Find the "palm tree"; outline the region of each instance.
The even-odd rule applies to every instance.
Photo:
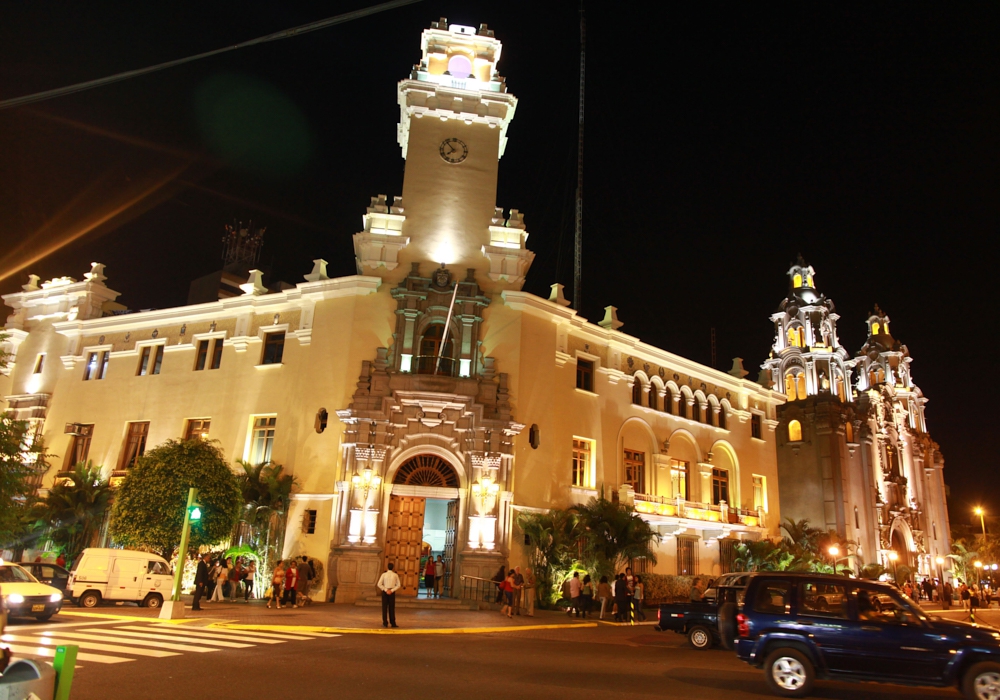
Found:
[[[49,538],[56,547],[60,549],[68,561],[74,561],[86,547],[90,546],[103,525],[113,492],[107,480],[102,477],[102,468],[93,466],[89,461],[75,466],[71,477],[54,485],[45,497],[32,506],[31,517],[34,522],[33,527],[36,531],[47,530]]]
[[[594,561],[593,568],[598,575],[612,574],[633,563],[635,559],[644,558],[654,565],[657,559],[652,545],[660,543],[660,534],[630,507],[611,502],[602,496],[588,500],[587,504],[573,506],[570,510],[578,516],[582,535],[585,540],[586,551]]]
[[[517,521],[518,527],[527,538],[525,546],[537,580],[536,589],[542,604],[551,604],[556,598],[557,574],[571,569],[579,554],[580,533],[577,515],[569,511],[555,509],[547,512],[524,512],[519,515]]]
[[[254,465],[242,460],[237,461],[243,472],[237,475],[237,481],[244,500],[244,506],[232,538],[232,545],[236,547],[247,545],[257,552],[263,564],[258,567],[255,587],[259,589],[267,578],[280,555],[284,539],[288,504],[292,490],[296,485],[296,479],[291,475],[285,473],[282,465],[270,461]]]
[[[956,577],[960,578],[966,583],[970,582],[969,571],[974,561],[978,555],[978,552],[969,550],[967,544],[963,539],[952,543],[952,553],[947,556],[953,561],[952,569]]]

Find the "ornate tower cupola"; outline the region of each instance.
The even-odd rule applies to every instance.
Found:
[[[762,367],[768,373],[775,388],[785,393],[790,401],[801,400],[813,395],[830,394],[845,402],[851,401],[849,355],[839,342],[835,325],[838,319],[833,302],[818,292],[815,286],[815,270],[800,257],[788,270],[789,292],[772,317],[775,329],[775,338],[771,354]]]
[[[919,391],[913,382],[909,365],[912,360],[906,346],[894,339],[889,330],[890,318],[876,304],[867,321],[868,337],[865,344],[858,353],[855,363],[857,368],[857,388],[862,391],[879,388],[883,386],[891,387],[895,391]],[[922,424],[922,418],[918,421],[910,421]]]

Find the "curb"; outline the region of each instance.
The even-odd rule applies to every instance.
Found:
[[[527,625],[511,627],[429,628],[401,629],[377,629],[286,625],[268,625],[213,623],[207,627],[239,630],[254,631],[297,632],[323,634],[358,634],[391,635],[440,634],[478,634],[560,629],[595,628],[599,626],[595,623],[573,623],[542,625]]]
[[[70,611],[62,610],[57,614],[70,616],[89,617],[103,619],[116,619],[128,621],[155,622],[161,624],[182,624],[200,619],[198,618],[192,618],[170,619],[162,620],[157,617],[147,617],[128,615],[120,615],[108,613],[97,613],[77,611]]]

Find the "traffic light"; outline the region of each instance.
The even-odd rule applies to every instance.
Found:
[[[190,517],[190,521],[200,521],[202,515],[202,511],[199,505],[192,505],[189,511]]]

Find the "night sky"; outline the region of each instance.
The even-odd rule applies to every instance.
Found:
[[[597,322],[607,304],[617,305],[627,334],[709,365],[711,328],[716,329],[718,369],[741,356],[754,379],[773,339],[769,316],[787,292],[786,269],[799,252],[816,268],[817,287],[837,304],[840,339],[853,354],[865,341],[865,318],[876,302],[891,316],[893,335],[911,350],[914,378],[928,398],[927,421],[945,456],[953,524],[970,521],[973,504],[1000,513],[992,435],[996,412],[985,403],[999,341],[993,311],[995,233],[1000,215],[1000,63],[996,5],[945,3],[822,4],[637,4],[592,2],[588,8],[587,123],[585,174],[584,316]],[[299,282],[317,256],[330,260],[330,276],[354,274],[352,237],[373,194],[400,194],[404,164],[396,140],[396,84],[419,58],[419,33],[441,15],[458,24],[488,23],[505,46],[499,69],[519,101],[501,166],[497,205],[524,211],[535,261],[525,289],[542,296],[559,280],[571,298],[579,33],[577,3],[423,2],[361,20],[0,114],[0,293],[16,291],[28,275],[81,277],[94,259],[107,265],[108,284],[132,310],[184,304],[190,280],[220,268],[220,233],[235,218],[268,226],[261,264],[277,279]],[[365,6],[361,3],[240,3],[5,3],[0,6],[0,99],[71,84],[216,48]]]

